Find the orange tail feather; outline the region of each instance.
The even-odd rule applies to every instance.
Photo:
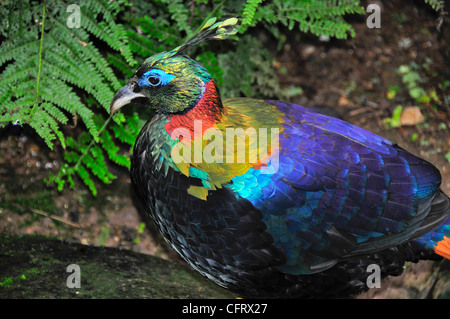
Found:
[[[441,241],[440,240],[437,244],[434,249],[434,252],[439,255],[447,259],[450,259],[450,238],[445,236],[444,237]]]

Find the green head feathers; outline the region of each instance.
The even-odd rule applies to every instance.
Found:
[[[216,40],[224,39],[236,33],[235,25],[238,19],[232,18],[216,23],[216,18],[209,19],[199,32],[191,39],[184,44],[170,51],[159,53],[145,60],[137,70],[128,84],[116,93],[111,104],[111,113],[125,105],[133,102],[157,109],[159,112],[172,113],[180,112],[195,105],[202,95],[205,89],[205,85],[211,80],[211,76],[204,67],[186,55],[187,49],[202,42],[210,40]]]

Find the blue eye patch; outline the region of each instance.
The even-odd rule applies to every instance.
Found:
[[[163,86],[170,82],[175,76],[176,75],[166,74],[163,70],[157,69],[153,69],[151,70],[146,72],[140,77],[138,82],[140,86],[158,87]]]

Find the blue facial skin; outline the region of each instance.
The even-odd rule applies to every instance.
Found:
[[[169,83],[175,76],[176,75],[167,74],[163,71],[159,69],[153,69],[149,71],[148,71],[141,76],[139,80],[139,84],[142,88],[142,86],[153,87],[158,87],[163,86]],[[151,80],[153,81],[149,81],[149,79]]]

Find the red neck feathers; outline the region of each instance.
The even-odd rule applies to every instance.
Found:
[[[165,124],[165,130],[170,136],[174,130],[178,128],[188,129],[191,137],[201,137],[206,130],[211,127],[221,119],[223,110],[222,104],[219,91],[214,80],[211,79],[206,85],[204,93],[195,106],[179,114],[171,114],[168,118],[169,122]],[[196,122],[196,131],[194,131],[194,125]],[[200,122],[201,124],[201,133],[200,130]]]

